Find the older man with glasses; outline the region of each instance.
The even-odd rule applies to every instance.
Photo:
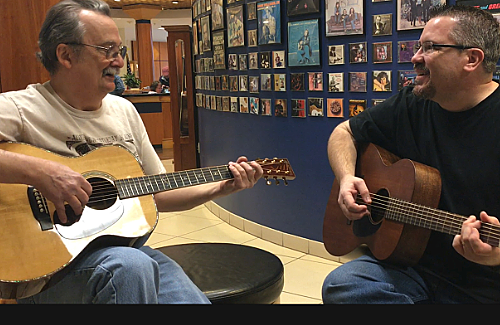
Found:
[[[123,58],[126,52],[119,35],[118,29],[110,16],[109,6],[100,0],[64,0],[53,6],[48,12],[39,37],[40,52],[38,57],[51,75],[51,80],[43,84],[28,85],[27,89],[0,94],[0,141],[25,142],[64,156],[80,156],[104,145],[119,145],[129,150],[137,159],[148,176],[166,172],[150,142],[144,126],[134,106],[127,99],[107,94],[114,89],[114,78],[124,64]],[[66,269],[63,277],[54,277],[50,288],[30,297],[18,291],[22,303],[209,303],[207,299],[175,262],[159,252],[137,242],[134,247],[108,246],[87,249]],[[33,186],[56,207],[57,222],[64,224],[77,222],[94,189],[84,176],[57,162],[10,151],[0,150],[0,182],[27,184]],[[262,175],[262,168],[255,162],[249,162],[242,156],[234,163],[228,163],[234,179],[157,193],[154,198],[158,211],[177,211],[191,208],[214,198],[252,187]],[[66,252],[53,252],[56,256]]]
[[[500,303],[500,248],[485,238],[500,230],[496,216],[500,216],[500,153],[498,149],[500,136],[500,88],[492,79],[500,53],[500,25],[492,15],[474,7],[446,6],[434,9],[421,35],[418,50],[411,60],[417,74],[414,87],[405,87],[396,95],[341,124],[332,132],[328,145],[328,155],[335,176],[339,182],[338,207],[345,216],[345,224],[359,224],[370,213],[377,213],[369,207],[375,200],[377,189],[369,189],[363,175],[355,174],[357,150],[362,143],[374,143],[401,158],[406,158],[433,167],[439,171],[442,185],[439,209],[446,212],[427,240],[405,239],[415,249],[423,245],[423,256],[413,265],[392,263],[390,259],[379,260],[371,254],[367,254],[336,269],[326,278],[323,287],[323,301],[329,303]],[[453,222],[456,215],[466,216],[457,223],[458,232],[449,234],[444,230]],[[393,181],[405,187],[403,179],[395,175]],[[381,235],[378,239],[381,245],[390,239]],[[407,256],[414,251],[408,250],[400,253]],[[358,231],[358,236],[369,235]],[[427,193],[431,186],[426,183]]]

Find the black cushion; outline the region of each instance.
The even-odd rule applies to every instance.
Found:
[[[268,252],[257,248],[241,245],[222,243],[197,243],[163,247],[158,249],[178,263],[189,277],[204,293],[212,303],[223,303],[227,304],[236,303],[249,303],[268,304],[277,300],[281,293],[284,283],[284,270],[280,259]]]

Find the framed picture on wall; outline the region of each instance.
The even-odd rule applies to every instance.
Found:
[[[391,70],[384,70],[382,71],[373,71],[372,73],[373,87],[373,91],[389,92],[392,90],[391,83],[392,79],[391,74]]]
[[[344,74],[345,73],[342,72],[338,73],[328,73],[328,91],[331,92],[343,92],[344,90]]]
[[[292,91],[304,91],[305,89],[305,78],[304,73],[291,73],[290,76],[290,87]]]
[[[388,14],[377,14],[372,16],[373,18],[373,27],[372,34],[373,36],[377,36],[392,35],[392,14],[390,13]]]
[[[356,35],[364,33],[364,26],[363,22],[364,16],[364,0],[351,0],[347,1],[331,0],[325,0],[325,10],[326,32],[326,36]]]
[[[261,99],[261,115],[266,116],[271,116],[272,114],[272,109],[271,99]]]
[[[308,90],[311,91],[323,91],[323,72],[309,72],[308,75]]]
[[[212,26],[212,30],[224,29],[224,23],[223,4],[223,0],[211,0],[211,4],[212,12],[211,10]]]
[[[305,99],[292,99],[291,102],[291,116],[294,117],[299,117],[304,118],[306,117],[305,112],[305,108],[306,102],[305,104]]]
[[[352,92],[367,92],[367,72],[349,72],[349,91]]]
[[[257,18],[256,9],[256,2],[249,2],[251,3],[247,3],[247,14],[248,20],[254,20]]]
[[[411,61],[411,59],[416,52],[417,52],[416,45],[418,43],[417,39],[412,41],[398,41],[398,63],[412,62]]]
[[[216,31],[218,32],[213,32],[212,37],[213,35],[213,53],[214,69],[226,69],[225,60],[224,31]]]
[[[203,52],[212,50],[211,46],[210,31],[210,16],[205,16],[200,19],[200,20],[202,35],[202,48]]]
[[[378,43],[374,43],[372,44],[373,48],[372,55],[373,59],[373,63],[388,63],[392,62],[392,42],[382,42]]]
[[[288,22],[288,66],[311,66],[320,65],[320,44],[318,26],[318,19]]]
[[[336,45],[332,45],[328,46],[328,61],[329,65],[337,65],[344,64],[344,44],[340,44]]]
[[[197,21],[193,21],[193,25],[192,29],[193,33],[193,53],[194,55],[198,55],[198,31],[197,26],[198,22]]]
[[[341,98],[328,98],[327,101],[327,117],[344,117],[343,110],[343,99]]]
[[[357,43],[349,43],[349,62],[352,63],[362,63],[367,62],[367,42],[359,42]]]
[[[236,6],[229,7],[226,9],[227,13],[227,18],[228,22],[227,25],[228,47],[236,47],[245,45],[245,40],[244,42],[245,36],[243,10],[243,5],[238,5]]]
[[[308,109],[309,116],[318,116],[320,117],[324,116],[323,107],[323,102],[324,102],[323,98],[315,98],[309,97],[308,99],[308,103],[309,111]]]
[[[316,13],[320,11],[320,0],[286,0],[287,14],[287,16],[293,16],[307,14],[312,13]]]
[[[265,1],[257,3],[258,36],[258,44],[261,45],[281,43],[281,13],[280,0],[273,0],[271,1]]]
[[[367,100],[361,99],[350,99],[349,102],[349,117],[352,117],[357,115],[365,110],[367,106]]]
[[[423,29],[425,25],[429,19],[429,11],[431,7],[442,5],[446,4],[446,0],[397,0],[397,15],[396,13],[397,29],[398,31],[403,30],[419,29]]]

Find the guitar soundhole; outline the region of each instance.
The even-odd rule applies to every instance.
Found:
[[[118,197],[118,192],[114,184],[108,180],[104,178],[95,177],[91,177],[86,180],[92,185],[92,193],[87,204],[87,206],[97,210],[104,210],[112,206],[116,201]]]
[[[355,236],[360,237],[367,237],[372,235],[376,233],[380,227],[382,223],[386,209],[389,195],[388,191],[385,189],[381,189],[372,198],[372,203],[369,207],[370,215],[362,218],[353,222],[353,232]]]

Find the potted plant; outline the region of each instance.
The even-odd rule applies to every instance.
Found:
[[[139,88],[141,83],[141,80],[134,75],[136,74],[128,73],[125,75],[124,76],[124,84],[129,88]]]

